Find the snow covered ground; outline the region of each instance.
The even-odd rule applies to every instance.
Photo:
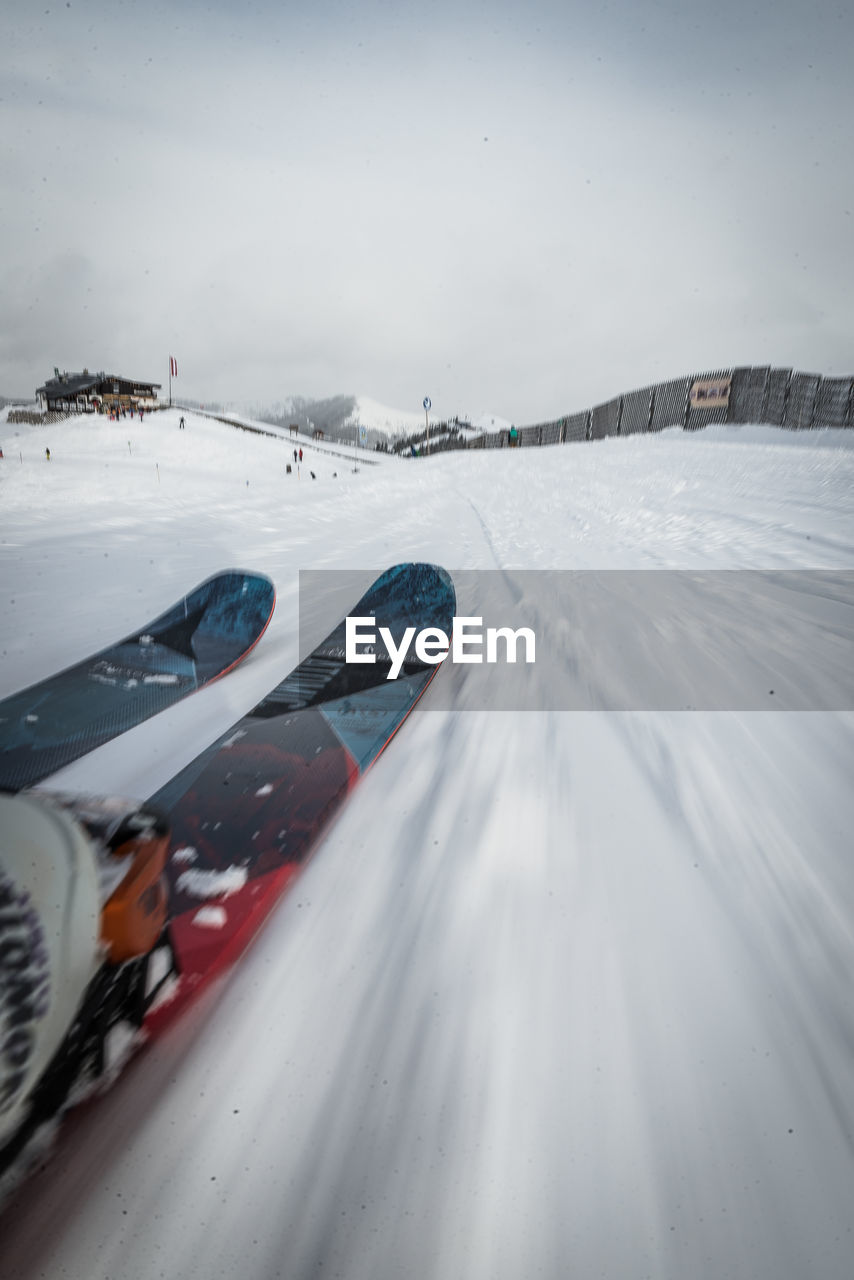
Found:
[[[358,395],[355,407],[348,421],[352,425],[357,426],[361,425],[370,429],[387,432],[390,437],[417,432],[424,426],[425,419],[423,411],[399,410],[386,406],[369,397]]]
[[[418,433],[425,425],[425,411],[402,410],[387,406],[369,397],[361,395],[356,398],[356,405],[348,421],[352,425],[363,425],[369,429],[386,432],[392,438],[404,434]],[[481,432],[486,433],[510,429],[510,422],[487,411],[480,411],[469,423],[475,433]],[[437,422],[435,412],[430,413],[431,427]],[[465,420],[465,415],[459,415]]]
[[[849,1280],[854,1249],[854,876],[852,866],[854,715],[850,712],[503,712],[447,707],[441,671],[422,706],[354,794],[296,886],[236,972],[165,1039],[137,1058],[109,1094],[69,1118],[50,1163],[21,1189],[0,1223],[3,1278],[189,1277],[520,1280],[539,1276]],[[754,427],[407,461],[389,457],[370,468],[312,450],[289,476],[290,443],[248,434],[196,415],[164,412],[140,423],[78,420],[44,429],[0,424],[0,697],[136,628],[210,573],[232,565],[268,572],[279,590],[275,618],[257,651],[229,677],[59,774],[50,784],[145,797],[263,695],[297,661],[299,569],[377,570],[405,558],[500,572],[510,594],[528,569],[854,569],[854,433],[787,434]]]

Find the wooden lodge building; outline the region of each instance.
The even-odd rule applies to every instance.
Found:
[[[42,410],[64,413],[83,412],[107,412],[116,407],[152,410],[158,407],[157,393],[161,385],[101,372],[94,374],[85,369],[80,373],[61,373],[55,368],[54,376],[35,392]]]

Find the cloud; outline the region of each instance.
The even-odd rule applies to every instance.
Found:
[[[539,1],[530,6],[352,6],[327,0],[308,8],[181,3],[166,7],[85,3],[47,15],[10,0],[0,60],[12,144],[1,181],[8,306],[0,320],[0,389],[38,384],[56,363],[115,364],[124,371],[154,378],[170,352],[181,355],[182,391],[198,398],[261,400],[352,391],[405,407],[429,391],[438,414],[491,410],[521,423],[553,416],[650,380],[724,362],[750,362],[759,348],[771,359],[822,368],[851,348],[850,291],[838,266],[848,252],[854,203],[846,122],[854,116],[854,91],[839,48],[852,20],[830,6],[761,5],[753,16],[728,1],[713,13],[695,4],[644,10],[620,4],[606,11]]]

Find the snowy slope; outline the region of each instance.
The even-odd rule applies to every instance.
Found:
[[[392,408],[365,396],[357,396],[355,408],[347,421],[349,425],[364,426],[369,429],[385,432],[392,438],[399,435],[415,432],[424,426],[424,411],[404,410]]]
[[[367,396],[357,396],[355,407],[347,421],[347,425],[357,426],[361,425],[373,430],[384,432],[391,438],[404,434],[418,433],[425,427],[425,410],[404,410],[387,406]],[[490,432],[510,429],[510,422],[487,411],[482,411],[473,418],[470,424],[475,431]],[[430,412],[431,425],[438,421],[434,410]]]
[[[363,425],[368,428],[388,433],[390,437],[417,432],[425,427],[425,411],[421,410],[415,411],[392,408],[365,396],[358,396],[354,410],[348,421],[353,425]],[[510,422],[487,411],[482,411],[472,419],[470,424],[476,431],[489,432],[509,429]],[[431,425],[437,421],[435,411],[431,411],[430,416]]]
[[[854,1196],[854,1007],[854,878],[851,868],[853,713],[507,713],[441,708],[442,671],[419,712],[361,785],[300,880],[232,979],[150,1053],[141,1055],[109,1095],[71,1118],[50,1164],[20,1191],[2,1221],[3,1278],[118,1276],[432,1278],[686,1277],[848,1280]],[[853,433],[793,436],[755,427],[406,462],[391,458],[357,472],[328,456],[285,475],[291,446],[188,414],[185,432],[168,412],[143,424],[77,421],[49,429],[0,426],[1,696],[129,631],[211,572],[233,564],[271,574],[279,605],[263,644],[232,676],[58,775],[52,784],[145,796],[259,698],[297,659],[298,570],[330,566],[372,571],[416,556],[456,569],[494,569],[512,593],[527,569],[854,569]]]
[[[478,431],[485,433],[493,433],[507,431],[513,424],[509,421],[488,411],[483,411],[472,420],[471,426]]]

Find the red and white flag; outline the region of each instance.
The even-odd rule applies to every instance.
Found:
[[[170,376],[177,376],[177,362],[174,357],[170,356],[169,358],[170,362]]]

